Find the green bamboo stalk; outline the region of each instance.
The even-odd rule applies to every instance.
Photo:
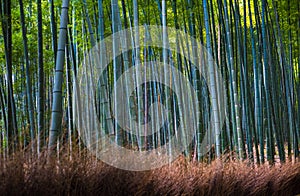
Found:
[[[216,145],[215,150],[216,148],[216,158],[220,158],[221,153],[220,142],[220,129],[221,131],[219,116],[219,108],[217,90],[217,86],[215,72],[216,74],[215,69],[216,69],[213,62],[212,52],[210,36],[210,28],[209,23],[208,10],[207,1],[203,0],[203,6],[205,22],[206,33],[206,37],[208,56],[209,75],[210,81],[209,79],[210,84],[212,104],[213,120],[213,124],[215,136],[215,141]]]
[[[236,72],[234,67],[233,52],[231,43],[232,43],[231,37],[230,34],[228,17],[227,2],[226,0],[224,2],[224,10],[225,26],[227,35],[227,39],[228,51],[229,59],[227,59],[229,66],[229,71],[231,75],[232,78],[231,83],[233,91],[233,97],[234,105],[234,109],[236,125],[236,130],[234,130],[237,134],[238,151],[239,157],[241,160],[243,156],[243,150],[244,148],[242,140],[243,140],[243,137],[240,125],[239,105],[236,80]]]
[[[54,81],[55,81],[53,89],[53,101],[51,119],[51,123],[48,148],[49,148],[50,152],[51,155],[56,145],[56,141],[61,129],[62,107],[62,91],[63,73],[63,69],[65,54],[65,48],[67,35],[68,13],[69,4],[69,0],[63,0],[62,6],[61,17],[59,36],[58,48],[56,65],[55,70],[55,77]]]
[[[40,142],[41,134],[44,130],[44,118],[45,108],[44,104],[45,94],[44,90],[45,86],[44,82],[44,78],[43,49],[43,38],[42,19],[42,15],[41,0],[37,0],[37,7],[38,33],[38,81],[38,121],[37,140],[37,149],[38,157],[40,153],[41,141]]]
[[[265,0],[262,0],[262,12],[261,16],[262,20],[261,28],[262,32],[262,36],[263,54],[263,66],[264,70],[263,71],[264,82],[265,98],[266,103],[267,123],[267,149],[269,149],[267,153],[267,158],[270,163],[273,164],[274,160],[274,152],[272,152],[271,143],[271,137],[273,137],[271,127],[271,110],[270,106],[269,83],[269,73],[268,68],[269,70],[269,64],[267,46],[267,36],[265,20],[266,4]]]
[[[26,75],[26,90],[27,96],[26,94],[27,99],[28,109],[29,114],[30,130],[30,136],[32,140],[35,138],[35,129],[34,112],[32,96],[32,88],[30,72],[30,68],[28,52],[27,36],[25,22],[25,17],[24,12],[23,1],[21,0],[19,0],[20,12],[20,17],[22,29],[23,43],[23,48],[24,46],[23,52],[24,50],[24,56],[26,68],[25,67]],[[32,152],[34,152],[34,143],[32,143]]]
[[[57,47],[57,29],[55,15],[54,2],[53,0],[49,0],[50,8],[50,22],[52,43],[52,48],[54,52],[54,63],[56,64]]]

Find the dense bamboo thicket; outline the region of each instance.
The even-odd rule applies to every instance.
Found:
[[[19,190],[24,185],[24,195],[33,191],[44,193],[97,193],[113,194],[123,190],[127,193],[144,194],[150,190],[154,194],[179,194],[188,193],[201,194],[238,193],[244,195],[297,193],[299,184],[300,118],[300,2],[296,0],[191,0],[105,0],[44,1],[21,0],[17,1],[0,0],[0,50],[2,54],[0,58],[0,169],[2,173],[0,191],[9,194]],[[163,146],[172,161],[179,156],[179,160],[162,168],[142,173],[126,172],[108,166],[85,152],[94,149],[97,154],[107,146],[102,138],[109,138],[109,142],[133,152],[150,152]],[[101,67],[101,73],[95,73],[92,63]],[[124,179],[133,178],[124,184],[120,183]],[[113,152],[110,157],[119,159]],[[107,181],[119,186],[110,185]],[[223,164],[216,164],[221,160]]]

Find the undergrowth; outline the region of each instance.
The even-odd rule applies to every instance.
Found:
[[[1,157],[0,172],[0,191],[1,195],[108,195],[213,195],[295,195],[300,193],[300,162],[293,163],[289,162],[272,166],[266,164],[258,166],[249,164],[248,162],[232,161],[225,162],[215,161],[211,164],[207,164],[187,161],[184,157],[180,157],[171,164],[158,169],[141,172],[136,172],[121,170],[110,166],[96,159],[91,155],[86,152],[79,154],[73,153],[72,158],[66,153],[61,155],[59,160],[48,161],[46,152],[41,154],[39,158],[24,152],[20,152],[10,156],[5,160]]]

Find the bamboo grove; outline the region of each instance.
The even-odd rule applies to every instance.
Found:
[[[187,151],[183,152],[186,156],[199,161],[209,161],[228,153],[235,159],[248,159],[253,162],[260,163],[268,162],[273,163],[277,160],[284,162],[288,159],[293,159],[299,157],[300,127],[300,30],[299,0],[280,1],[274,0],[158,0],[139,1],[135,0],[101,0],[63,1],[1,0],[0,12],[1,16],[0,48],[2,55],[0,59],[0,109],[0,151],[3,158],[22,149],[26,149],[38,155],[44,150],[49,148],[67,146],[70,153],[75,145],[84,147],[79,137],[78,127],[73,124],[74,117],[73,110],[76,106],[72,101],[74,80],[85,56],[84,52],[114,33],[130,27],[137,37],[139,32],[133,28],[143,25],[156,25],[175,28],[198,40],[203,45],[216,63],[207,63],[212,74],[219,68],[223,77],[224,97],[219,98],[217,92],[207,91],[211,81],[204,81],[193,63],[179,55],[164,48],[147,47],[136,37],[116,41],[109,46],[101,46],[100,50],[106,50],[106,47],[113,48],[113,53],[119,53],[123,45],[135,45],[133,50],[124,52],[110,63],[103,77],[96,87],[98,93],[96,97],[97,117],[102,123],[109,118],[113,121],[113,116],[104,116],[113,112],[110,98],[114,92],[113,86],[122,73],[141,62],[159,61],[165,64],[171,64],[183,73],[188,79],[197,93],[198,100],[197,104],[200,109],[199,120],[195,124],[198,128]],[[137,122],[146,121],[150,104],[161,100],[166,108],[165,117],[167,121],[157,134],[147,137],[137,137],[114,124],[114,132],[105,134],[113,134],[116,143],[131,149],[145,150],[165,144],[174,133],[175,127],[179,125],[178,98],[170,88],[158,83],[148,82],[138,87],[127,101],[132,103],[132,109]],[[212,150],[203,155],[200,144],[209,121],[210,115],[219,105],[210,100],[210,96],[214,100],[223,100],[226,112],[224,124],[215,124],[216,136],[213,142],[208,143]],[[176,37],[177,47],[181,50],[192,40],[182,37]],[[196,44],[188,48],[185,52],[194,58]],[[164,29],[160,34],[164,44],[169,42]],[[216,114],[213,121],[219,121]],[[151,39],[152,34],[144,37]],[[100,64],[106,60],[103,56]],[[103,95],[104,90],[109,94]]]

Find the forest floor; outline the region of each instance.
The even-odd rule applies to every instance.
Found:
[[[1,195],[296,195],[300,193],[300,162],[293,163],[289,162],[272,166],[266,164],[258,166],[251,165],[248,161],[229,161],[225,162],[215,161],[208,165],[208,164],[187,161],[184,157],[180,157],[171,164],[157,169],[141,172],[136,172],[121,170],[110,166],[102,162],[87,154],[73,155],[71,161],[69,155],[61,156],[59,161],[48,162],[45,154],[41,155],[40,158],[33,157],[24,153],[18,153],[6,160],[0,159],[0,191]]]

